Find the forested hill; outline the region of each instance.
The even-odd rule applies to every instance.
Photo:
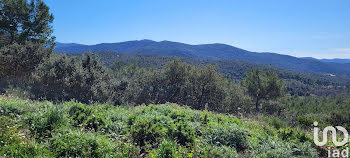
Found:
[[[254,63],[242,61],[234,60],[226,60],[194,59],[181,57],[182,61],[192,65],[203,66],[210,64],[211,65],[216,65],[218,72],[225,74],[225,76],[234,80],[234,81],[238,81],[244,78],[245,74],[246,73],[254,69],[261,69],[265,71],[274,71],[282,78],[287,82],[287,88],[289,93],[293,94],[304,95],[309,93],[319,95],[327,95],[339,92],[335,89],[329,90],[328,86],[335,87],[342,87],[346,86],[349,81],[349,77],[340,75],[334,76],[327,74],[316,73],[308,72],[298,72],[289,70],[272,65],[268,64]],[[168,56],[149,54],[126,54],[111,52],[93,52],[92,55],[97,58],[107,66],[110,67],[116,66],[116,63],[121,65],[136,64],[140,67],[149,68],[161,68],[165,66],[168,62],[175,58],[172,56]],[[82,55],[80,54],[67,54],[70,55]],[[325,86],[327,90],[325,90]]]
[[[215,59],[236,60],[260,63],[270,64],[294,71],[307,72],[313,72],[335,74],[350,74],[350,63],[330,63],[317,60],[313,60],[302,58],[298,58],[291,56],[272,53],[261,53],[253,52],[223,44],[213,44],[191,45],[177,42],[165,41],[158,42],[149,40],[141,40],[139,41],[131,41],[116,43],[105,43],[94,45],[85,45],[70,43],[71,44],[59,43],[58,42],[56,47],[55,52],[75,53],[82,53],[90,51],[94,52],[97,51],[110,51],[128,54],[132,53],[153,54],[172,56],[184,57],[196,59]]]

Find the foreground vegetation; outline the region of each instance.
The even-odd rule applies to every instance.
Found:
[[[39,102],[0,96],[0,122],[1,128],[0,139],[1,143],[0,154],[12,157],[317,157],[316,149],[312,148],[309,137],[303,131],[286,127],[274,127],[269,118],[261,119],[240,119],[234,116],[214,113],[206,111],[199,111],[169,103],[158,105],[139,106],[133,108],[114,106],[106,104],[94,105],[86,105],[73,101],[56,104],[47,101]]]

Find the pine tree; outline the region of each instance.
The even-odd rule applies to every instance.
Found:
[[[51,25],[53,21],[53,15],[49,12],[49,8],[43,1],[39,0],[32,0],[29,2],[26,0],[0,0],[0,47],[6,45],[15,43],[22,44],[28,41],[45,45],[44,46],[54,48],[54,42],[53,44],[55,38],[51,35],[53,31]]]

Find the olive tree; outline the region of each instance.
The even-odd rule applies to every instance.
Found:
[[[267,100],[271,99],[275,99],[284,95],[285,89],[284,91],[285,87],[283,80],[279,79],[278,75],[274,72],[270,71],[266,72],[263,71],[258,69],[255,69],[250,72],[246,73],[246,78],[242,81],[242,85],[247,88],[248,94],[255,99],[255,105],[257,114],[259,111],[259,105],[260,101],[264,99]]]

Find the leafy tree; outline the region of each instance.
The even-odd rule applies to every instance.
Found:
[[[284,91],[285,87],[284,82],[280,79],[276,73],[271,71],[265,72],[261,70],[257,69],[255,69],[250,72],[247,73],[245,78],[242,82],[243,86],[245,86],[246,87],[249,94],[251,96],[255,99],[255,105],[257,114],[259,111],[259,104],[262,99],[266,99],[267,100],[271,99],[275,99],[284,95]]]
[[[36,43],[45,44],[45,46],[49,46],[54,47],[53,43],[55,38],[51,35],[53,31],[51,24],[53,21],[53,15],[49,13],[49,8],[43,1],[39,0],[33,0],[29,1],[25,0],[1,0],[0,3],[0,47],[8,44],[15,43],[23,44],[27,41],[31,41]]]
[[[163,69],[159,70],[148,71],[144,69],[137,68],[133,65],[121,66],[115,66],[118,68],[114,71],[117,76],[124,76],[120,74],[126,74],[129,79],[124,81],[128,83],[124,97],[126,101],[135,103],[136,104],[160,103],[171,102],[190,106],[195,109],[205,109],[224,112],[235,112],[244,105],[248,105],[250,98],[245,95],[240,87],[229,79],[225,78],[223,75],[216,72],[216,67],[209,65],[205,67],[198,67],[181,62],[179,58],[176,58],[169,62]]]
[[[216,72],[216,67],[212,66],[213,65],[209,65],[204,68],[200,69],[199,70],[198,77],[192,85],[194,85],[199,88],[198,89],[197,94],[198,92],[198,104],[196,104],[200,107],[197,109],[205,109],[205,105],[207,104],[208,105],[210,110],[218,110],[220,106],[223,102],[225,98],[225,97],[229,94],[225,93],[226,86],[225,88],[225,79],[223,75]],[[197,75],[194,76],[197,77]]]
[[[1,48],[0,49],[0,76],[4,77],[5,76],[30,76],[31,73],[35,68],[38,65],[50,56],[51,52],[44,47],[42,45],[31,42],[25,42],[22,44],[18,44],[16,43],[5,46]]]
[[[250,96],[245,94],[244,91],[245,89],[241,85],[233,83],[234,82],[229,79],[226,79],[226,81],[224,84],[226,97],[225,98],[223,104],[222,103],[219,109],[216,109],[216,111],[227,113],[232,113],[242,115],[249,113],[251,113],[252,109],[250,105],[251,105],[251,100],[252,100]]]

